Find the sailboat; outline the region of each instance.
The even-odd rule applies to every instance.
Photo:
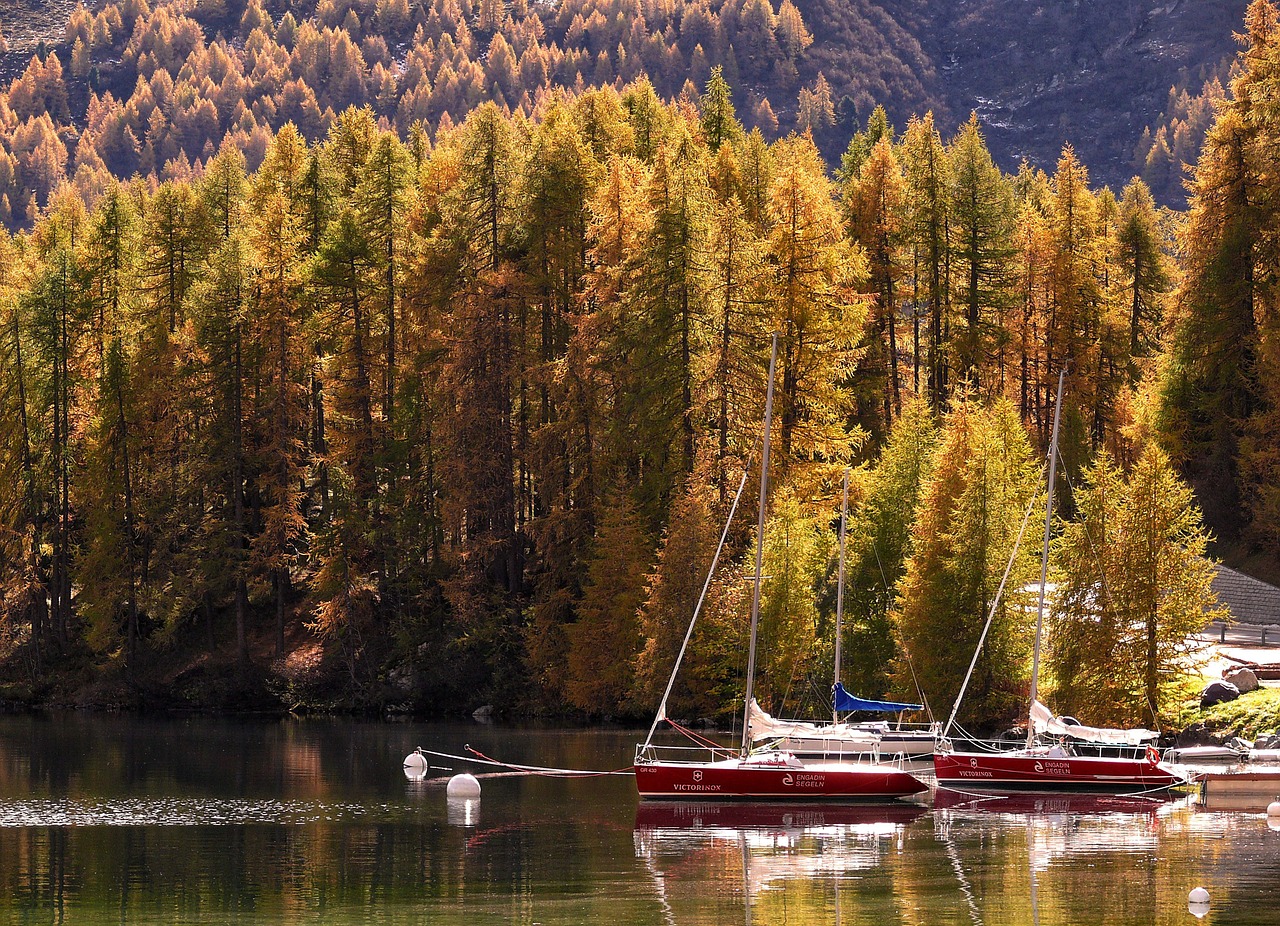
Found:
[[[1143,729],[1122,730],[1085,727],[1057,717],[1038,700],[1038,681],[1063,386],[1065,373],[1059,379],[1048,459],[1047,497],[1038,609],[1033,654],[1026,746],[1012,751],[955,751],[947,738],[979,654],[975,653],[933,759],[938,786],[945,788],[1007,790],[1090,790],[1118,794],[1134,794],[1171,788],[1186,783],[1186,778],[1162,760],[1154,741],[1158,733]],[[988,629],[1000,597],[999,591],[987,621]],[[1057,739],[1049,744],[1037,738],[1047,735]],[[979,652],[987,631],[985,627],[978,645]]]
[[[746,800],[819,800],[884,799],[910,796],[927,789],[917,778],[894,766],[872,762],[803,762],[793,753],[778,749],[752,750],[752,712],[763,559],[763,549],[768,483],[771,424],[778,335],[773,335],[763,430],[759,506],[742,743],[736,752],[703,740],[691,755],[688,747],[659,747],[652,742],[658,724],[665,720],[675,726],[666,716],[667,702],[718,559],[745,482],[743,477],[700,598],[646,741],[637,747],[634,770],[638,793],[642,799]]]
[[[777,748],[788,750],[803,758],[857,758],[868,754],[877,760],[884,755],[916,758],[932,756],[941,724],[907,724],[884,721],[848,721],[847,715],[860,712],[901,714],[924,709],[922,704],[865,699],[848,693],[841,682],[845,564],[848,500],[848,469],[843,478],[840,528],[832,701],[833,719],[831,723],[819,724],[773,718],[756,704],[751,705],[751,725],[753,742],[774,741]]]

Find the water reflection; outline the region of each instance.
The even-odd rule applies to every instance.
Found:
[[[634,737],[625,731],[550,731],[323,722],[238,724],[203,721],[155,722],[76,718],[0,718],[0,926],[7,923],[258,923],[509,924],[644,926],[663,921],[684,926],[731,923],[947,924],[1167,924],[1191,922],[1187,892],[1201,883],[1214,895],[1205,923],[1274,923],[1280,839],[1261,814],[1214,814],[1178,801],[1065,796],[938,795],[937,804],[803,806],[636,802],[633,782],[625,778],[561,779],[485,773],[481,801],[449,802],[444,791],[451,772],[411,781],[403,773],[403,758],[418,743],[457,753],[465,742],[509,761],[555,767],[612,768],[626,763]]]
[[[480,822],[480,800],[473,798],[463,798],[447,797],[447,821],[451,826],[466,827],[477,827]]]

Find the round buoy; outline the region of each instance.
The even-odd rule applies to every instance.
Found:
[[[1190,892],[1188,899],[1189,904],[1201,904],[1208,905],[1210,901],[1210,896],[1207,890],[1202,887],[1197,887]]]
[[[1280,817],[1280,799],[1269,804],[1267,808],[1267,813],[1268,817]]]
[[[452,776],[447,785],[447,796],[451,798],[470,799],[480,798],[481,788],[479,781],[472,774],[462,773]]]
[[[1200,903],[1188,902],[1188,912],[1198,919],[1203,919],[1209,912],[1211,906],[1207,903]]]
[[[418,778],[425,777],[429,769],[429,765],[426,757],[419,748],[404,758],[403,766],[406,776]]]
[[[1267,816],[1267,825],[1270,830],[1274,832],[1280,832],[1280,816]]]

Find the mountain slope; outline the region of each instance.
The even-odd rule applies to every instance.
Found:
[[[1132,154],[1144,131],[1165,107],[1169,92],[1184,72],[1215,64],[1238,50],[1232,32],[1240,30],[1248,0],[1074,0],[1052,3],[1021,0],[973,0],[941,3],[918,0],[882,0],[883,9],[898,22],[909,22],[937,73],[927,90],[954,119],[964,119],[970,110],[978,111],[994,154],[1008,170],[1024,157],[1043,167],[1052,167],[1064,142],[1073,145],[1097,181],[1119,188],[1136,172]]]

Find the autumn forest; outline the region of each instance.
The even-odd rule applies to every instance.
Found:
[[[812,36],[792,0],[571,0],[552,5],[496,0],[323,0],[318,4],[126,0],[72,11],[61,41],[42,46],[0,96],[0,700],[32,705],[456,712],[491,703],[510,713],[636,718],[653,712],[741,484],[743,495],[672,705],[673,717],[726,717],[741,708],[760,440],[771,333],[779,342],[758,695],[769,710],[821,714],[830,687],[841,483],[850,472],[844,677],[850,689],[950,705],[1012,555],[1010,577],[966,705],[965,722],[996,723],[1015,715],[1027,694],[1029,589],[1040,573],[1037,543],[1014,541],[1044,495],[1044,458],[1059,371],[1067,372],[1048,673],[1058,704],[1102,722],[1157,722],[1179,700],[1184,638],[1217,614],[1205,552],[1272,571],[1280,561],[1280,185],[1280,30],[1271,0],[1254,0],[1230,82],[1195,110],[1207,127],[1184,213],[1159,207],[1143,180],[1101,189],[1068,145],[1052,169],[998,167],[977,117],[941,128],[928,111],[895,126],[883,107],[837,102],[825,77],[799,78]],[[792,102],[775,110],[763,88],[782,86]]]

